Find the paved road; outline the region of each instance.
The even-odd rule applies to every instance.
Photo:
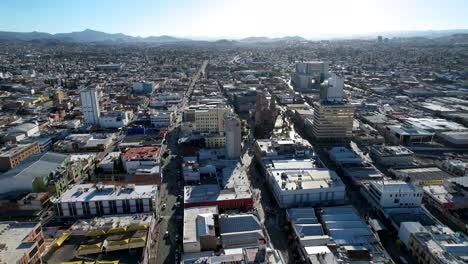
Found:
[[[176,242],[176,236],[182,237],[182,227],[183,211],[182,206],[179,208],[175,208],[178,194],[183,196],[183,181],[179,171],[181,167],[181,158],[178,154],[179,152],[177,142],[179,138],[179,127],[182,120],[177,117],[174,124],[170,127],[166,138],[167,150],[169,154],[167,158],[163,161],[164,163],[163,174],[164,178],[160,188],[160,206],[165,203],[166,209],[160,211],[163,220],[158,224],[156,240],[153,249],[153,258],[151,258],[150,263],[163,264],[174,263],[176,254],[178,255],[181,250],[181,245],[180,241]],[[204,61],[199,70],[195,73],[179,108],[176,115],[185,108],[189,101],[189,97],[196,83],[201,76],[205,74],[205,70],[209,61]],[[169,231],[169,238],[164,238],[165,231]]]

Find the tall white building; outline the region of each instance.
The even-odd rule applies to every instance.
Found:
[[[333,102],[340,102],[343,100],[344,92],[343,94],[344,83],[344,79],[334,73],[332,73],[330,78],[329,78],[322,84],[320,92],[320,98],[322,101]]]
[[[81,90],[80,95],[81,111],[84,118],[84,124],[88,126],[91,125],[95,125],[95,126],[99,125],[100,110],[99,105],[99,97],[97,91],[95,87],[88,87]]]
[[[241,154],[241,123],[238,117],[233,113],[229,112],[224,115],[224,124],[225,138],[226,136],[225,142],[226,154],[227,158],[233,159],[238,158]]]

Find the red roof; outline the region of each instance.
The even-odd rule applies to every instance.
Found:
[[[132,147],[128,148],[125,152],[122,153],[122,158],[125,159],[129,159],[150,158],[158,158],[160,154],[161,148],[162,147],[156,146],[145,146],[141,147]]]

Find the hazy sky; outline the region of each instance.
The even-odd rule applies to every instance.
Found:
[[[0,0],[0,31],[37,31],[55,33],[64,32],[81,31],[87,28],[112,33],[123,33],[136,36],[163,35],[198,37],[221,37],[234,38],[252,36],[269,36],[300,35],[306,37],[328,36],[348,34],[361,34],[386,31],[443,29],[468,29],[468,0],[296,0],[191,0],[20,0]]]

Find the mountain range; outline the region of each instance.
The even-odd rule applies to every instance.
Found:
[[[22,40],[26,41],[44,39],[54,39],[67,41],[82,42],[130,42],[139,43],[137,42],[159,43],[174,42],[187,41],[191,41],[188,39],[179,38],[165,35],[160,36],[138,37],[131,36],[120,33],[113,34],[87,29],[86,30],[78,32],[52,34],[43,32],[14,32],[0,31],[0,39],[17,40]]]
[[[21,40],[25,41],[38,40],[54,40],[74,42],[100,42],[123,43],[168,43],[181,42],[200,41],[187,38],[181,38],[167,35],[143,37],[126,35],[121,33],[114,33],[114,34],[88,29],[78,32],[52,34],[43,32],[16,32],[0,31],[0,40]],[[419,37],[431,39],[442,38],[454,35],[464,35],[468,34],[468,29],[458,29],[454,30],[439,30],[417,31],[406,31],[374,33],[359,36],[355,35],[338,36],[330,39],[372,39],[379,35],[390,38],[404,38]],[[300,42],[308,40],[300,36],[288,36],[277,38],[272,38],[261,36],[252,36],[247,38],[232,40],[219,39],[213,41],[231,41],[248,44],[253,43],[288,42]],[[312,38],[317,40],[326,38]]]

